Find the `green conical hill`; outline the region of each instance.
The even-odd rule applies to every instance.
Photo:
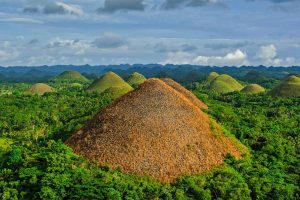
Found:
[[[53,81],[60,81],[77,82],[88,82],[88,79],[85,77],[80,73],[76,71],[66,71],[62,73],[53,79],[55,80]]]
[[[226,74],[223,74],[216,77],[216,78],[212,80],[208,87],[209,87],[209,89],[213,90],[219,93],[227,93],[235,91],[240,91],[243,87],[239,82],[230,76]]]
[[[146,81],[146,79],[142,74],[135,72],[129,76],[127,80],[127,83],[133,87],[136,87],[141,84],[145,81]]]
[[[212,72],[208,75],[207,80],[208,84],[209,83],[217,77],[219,76],[219,74],[215,72]]]
[[[54,88],[53,88],[46,84],[42,83],[36,83],[26,90],[27,93],[34,94],[42,95],[48,92],[53,92],[55,91]]]
[[[300,78],[294,75],[292,75],[285,79],[276,87],[269,92],[270,95],[273,96],[290,97],[300,97]]]
[[[248,85],[241,90],[241,92],[248,93],[252,93],[252,94],[265,92],[265,89],[261,86],[257,84],[250,84]]]
[[[132,87],[127,83],[119,76],[113,72],[108,72],[102,76],[94,81],[88,88],[87,91],[92,92],[96,92],[101,93],[108,89],[112,87],[118,87],[125,91],[125,90],[129,91],[132,90]]]

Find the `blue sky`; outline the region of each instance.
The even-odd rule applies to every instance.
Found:
[[[36,66],[40,65],[73,64],[77,65],[86,64],[96,65],[100,64],[141,63],[160,63],[214,65],[222,66],[227,65],[254,65],[281,66],[300,65],[300,0],[160,0],[59,0],[55,1],[45,0],[0,0],[0,66],[27,65]]]

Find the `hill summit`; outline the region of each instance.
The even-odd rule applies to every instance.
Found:
[[[209,83],[215,79],[215,78],[219,76],[220,75],[216,72],[211,72],[208,76],[206,80],[207,80],[208,84]]]
[[[42,95],[48,92],[53,92],[55,91],[54,88],[53,88],[46,84],[42,83],[36,83],[26,90],[27,93]]]
[[[283,80],[280,84],[269,92],[270,95],[273,96],[290,97],[300,97],[300,78],[294,75],[292,75]]]
[[[77,82],[88,82],[88,79],[85,77],[80,73],[76,71],[65,71],[59,75],[53,79],[55,80],[53,81],[60,81]]]
[[[137,72],[135,72],[129,76],[127,80],[127,83],[133,87],[136,87],[146,81],[146,78],[141,74]]]
[[[92,92],[96,92],[100,93],[104,92],[108,92],[113,95],[113,98],[116,98],[132,90],[133,90],[133,88],[119,76],[113,72],[108,72],[102,76],[94,81],[87,89],[87,91]]]
[[[114,168],[118,168],[125,172],[134,173],[150,176],[163,182],[170,182],[182,175],[204,172],[215,166],[222,164],[225,156],[229,153],[238,158],[241,156],[237,143],[224,136],[217,124],[211,120],[205,113],[186,96],[163,81],[159,79],[151,78],[146,81],[135,90],[121,97],[98,113],[79,130],[70,137],[66,142],[76,153],[85,157],[91,160],[95,160],[101,166],[108,164]]]
[[[250,84],[248,85],[241,90],[241,92],[254,94],[256,93],[260,93],[265,92],[265,88],[264,88],[261,86],[257,84]]]
[[[207,105],[205,104],[201,101],[191,92],[178,83],[173,80],[169,78],[162,78],[161,80],[165,82],[166,84],[170,86],[178,92],[182,94],[190,101],[195,105],[201,109],[208,109]]]
[[[239,82],[232,77],[226,74],[222,74],[213,79],[208,85],[209,89],[213,90],[219,93],[227,93],[235,91],[240,91],[243,87]]]

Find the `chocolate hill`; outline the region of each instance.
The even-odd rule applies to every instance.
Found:
[[[246,86],[241,90],[241,92],[246,93],[255,94],[265,92],[265,89],[261,86],[257,84],[250,84]]]
[[[108,89],[116,91],[116,90],[123,95],[124,94],[132,90],[133,88],[127,83],[119,76],[113,72],[108,72],[93,82],[87,89],[87,91],[92,92],[96,92],[101,93]],[[115,88],[110,88],[113,87]]]
[[[211,72],[207,77],[207,79],[206,79],[208,83],[209,83],[217,77],[219,76],[219,74],[215,72]]]
[[[165,82],[166,84],[170,86],[177,91],[182,94],[190,101],[195,105],[201,109],[204,108],[204,109],[208,109],[207,105],[205,104],[201,101],[191,92],[182,86],[180,84],[169,78],[162,78],[161,80]]]
[[[270,95],[273,96],[290,97],[300,97],[300,78],[294,75],[292,75],[283,80],[280,84],[269,92]]]
[[[46,84],[42,83],[36,83],[26,90],[26,93],[35,94],[42,95],[48,92],[53,92],[55,91],[54,88],[53,88]]]
[[[178,176],[204,172],[223,163],[224,158],[228,152],[238,158],[241,156],[240,147],[237,147],[238,143],[224,136],[217,124],[211,120],[204,112],[188,98],[183,94],[167,84],[163,80],[153,78],[146,81],[137,89],[124,95],[98,113],[79,130],[70,137],[66,142],[76,153],[89,159],[94,160],[101,166],[108,165],[114,168],[118,168],[125,172],[133,173],[150,176],[163,182],[170,182],[175,180]],[[215,128],[211,129],[213,123]]]
[[[209,89],[213,90],[219,93],[227,93],[235,91],[239,91],[244,88],[243,87],[239,82],[232,77],[226,74],[222,74],[213,79],[210,83],[208,87],[209,87]]]
[[[129,76],[127,80],[127,83],[133,87],[135,88],[139,85],[146,81],[146,78],[141,74],[137,72],[135,72]]]
[[[79,82],[81,83],[88,82],[88,79],[85,77],[80,73],[76,71],[65,71],[56,77],[54,79],[55,82],[62,82],[66,81],[71,82]]]

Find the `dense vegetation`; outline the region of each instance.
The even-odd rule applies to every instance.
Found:
[[[105,65],[97,66],[83,65],[79,66],[67,65],[47,66],[31,67],[28,66],[24,67],[21,66],[17,67],[0,67],[0,82],[4,81],[13,82],[46,82],[53,79],[56,76],[66,71],[72,71],[74,70],[79,72],[87,78],[95,80],[99,76],[109,71],[113,71],[123,78],[127,78],[131,74],[135,72],[141,73],[146,77],[157,77],[164,78],[169,77],[185,85],[195,81],[204,80],[210,72],[216,72],[219,74],[227,74],[237,79],[251,83],[256,83],[266,88],[270,88],[273,84],[278,83],[278,80],[283,78],[290,74],[300,75],[300,66],[288,67],[243,66],[241,67],[217,67],[190,65],[175,65],[169,64],[165,65],[155,64],[149,64],[145,65],[141,64],[136,64],[132,65],[126,64],[120,65]]]
[[[223,126],[224,131],[230,132],[249,148],[251,155],[241,160],[236,160],[228,155],[225,165],[205,174],[183,177],[173,184],[162,184],[150,178],[126,174],[106,167],[100,168],[73,153],[63,142],[71,133],[77,129],[98,110],[111,102],[111,97],[106,93],[102,94],[86,93],[83,88],[61,89],[56,87],[58,93],[48,93],[43,96],[23,94],[22,91],[29,86],[25,84],[0,85],[0,199],[155,199],[159,198],[164,199],[300,199],[299,177],[300,161],[299,157],[300,110],[300,100],[296,98],[273,98],[263,94],[249,95],[251,94],[232,93],[220,95],[209,91],[197,84],[191,85],[189,89],[194,90],[195,94],[209,105],[208,113]]]

